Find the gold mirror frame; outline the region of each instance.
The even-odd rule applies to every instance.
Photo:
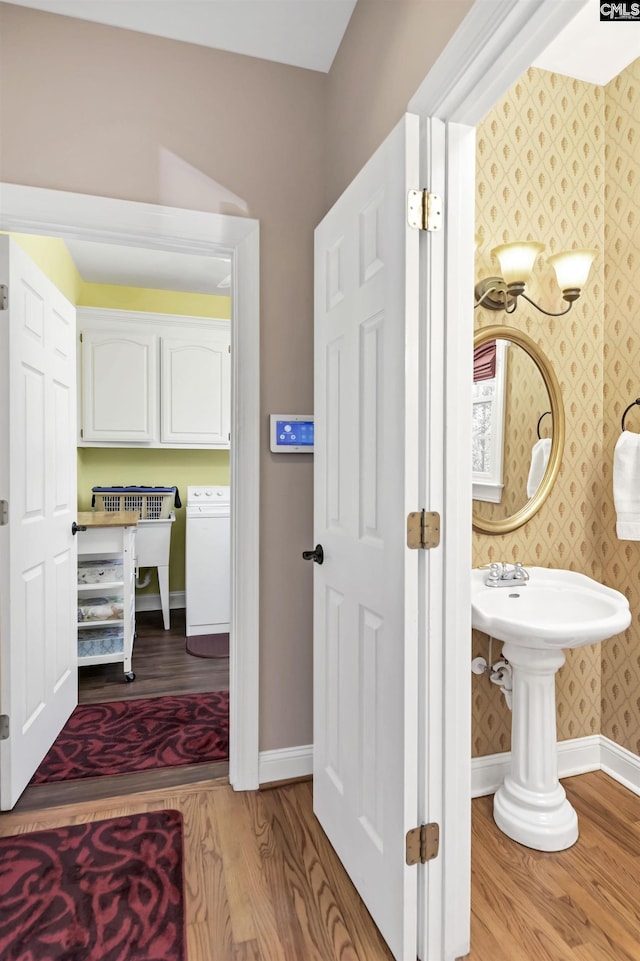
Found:
[[[472,520],[473,531],[494,535],[509,533],[521,527],[534,516],[549,496],[560,468],[565,440],[565,421],[563,401],[559,382],[549,360],[535,342],[526,334],[514,328],[504,325],[496,325],[483,328],[477,331],[474,337],[474,349],[490,340],[506,340],[519,346],[530,356],[540,372],[548,392],[553,424],[553,432],[551,448],[547,467],[536,493],[524,506],[509,517],[499,521],[485,521],[474,514]]]

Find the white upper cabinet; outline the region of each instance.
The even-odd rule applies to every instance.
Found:
[[[78,325],[81,339],[79,381],[81,418],[79,444],[83,446],[121,446],[212,448],[228,448],[230,433],[230,321],[222,320],[85,308],[78,308]]]
[[[81,371],[82,385],[81,408],[81,439],[85,442],[103,442],[150,443],[156,438],[157,408],[157,336],[139,331],[128,333],[105,330],[81,330]]]
[[[218,337],[210,336],[205,343],[200,338],[191,340],[161,337],[161,441],[165,444],[175,444],[228,446],[230,427],[230,358],[228,338],[222,332]]]

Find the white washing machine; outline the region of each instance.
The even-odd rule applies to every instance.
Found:
[[[187,491],[186,514],[186,562],[185,581],[186,603],[186,636],[229,632],[230,619],[230,488],[225,486],[188,486]]]

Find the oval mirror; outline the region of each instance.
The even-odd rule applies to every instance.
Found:
[[[564,408],[559,383],[548,358],[528,335],[508,326],[490,326],[476,332],[474,341],[473,426],[472,435],[473,485],[473,529],[488,534],[505,534],[522,526],[538,511],[550,494],[561,464],[565,434]]]

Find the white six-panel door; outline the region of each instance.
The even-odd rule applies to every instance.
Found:
[[[406,515],[418,506],[417,434],[418,430],[418,232],[407,226],[407,190],[418,185],[419,125],[416,116],[407,115],[367,164],[316,230],[315,407],[315,538],[324,548],[324,564],[314,566],[314,810],[397,961],[416,959],[417,869],[405,864],[405,834],[417,821],[418,719],[417,715],[418,627],[417,553],[406,548]]]
[[[5,523],[0,528],[0,713],[9,716],[10,732],[8,739],[0,741],[0,808],[11,809],[77,703],[76,566],[77,548],[70,530],[76,515],[76,414],[75,309],[9,236],[0,236],[0,283],[8,285],[8,308],[0,312],[0,498],[9,505]]]

